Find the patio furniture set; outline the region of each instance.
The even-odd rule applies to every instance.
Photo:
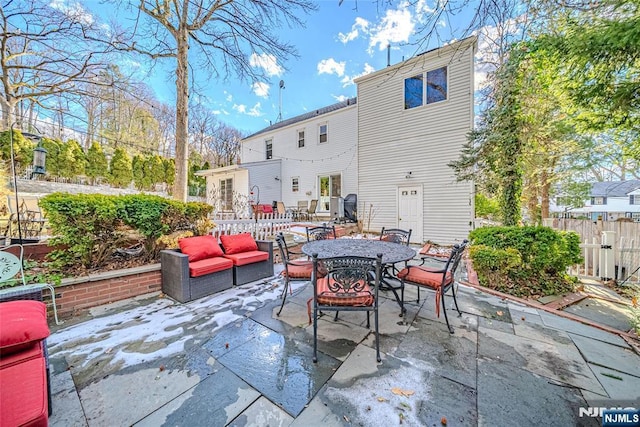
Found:
[[[400,316],[404,315],[404,286],[409,284],[432,289],[436,294],[436,312],[439,317],[441,304],[450,332],[454,332],[449,323],[444,303],[445,293],[451,290],[456,309],[460,313],[456,299],[454,274],[467,242],[454,246],[448,258],[436,258],[441,267],[426,267],[429,257],[422,256],[419,265],[408,264],[415,258],[416,251],[409,247],[410,230],[384,229],[379,240],[357,239],[337,239],[334,226],[307,227],[307,242],[298,254],[288,247],[282,232],[275,238],[282,259],[285,284],[282,294],[282,303],[276,315],[281,315],[292,280],[312,281],[314,294],[307,304],[314,335],[313,361],[317,362],[318,319],[326,312],[335,312],[336,321],[341,311],[365,311],[368,329],[372,312],[376,346],[376,360],[380,362],[378,306],[380,291],[392,290],[400,307]],[[48,355],[45,341],[49,333],[45,306],[42,302],[42,291],[47,285],[22,285],[0,295],[0,388],[13,393],[0,393],[1,425],[47,425],[48,415],[52,413]],[[162,288],[164,293],[180,302],[187,302],[225,289],[274,276],[273,241],[255,241],[249,233],[223,236],[218,239],[211,235],[191,237],[178,240],[180,249],[161,251]],[[0,251],[0,262],[3,273],[1,282],[19,274],[23,278],[21,252]],[[394,266],[403,262],[406,266],[399,270]],[[55,295],[52,291],[51,296],[55,307]]]
[[[456,298],[455,273],[468,242],[455,245],[447,258],[422,255],[418,266],[409,264],[416,256],[416,251],[408,246],[412,230],[383,229],[379,240],[357,239],[335,239],[335,229],[318,227],[314,232],[307,228],[307,242],[302,248],[302,252],[310,258],[306,260],[294,260],[282,233],[276,239],[284,267],[285,284],[282,295],[282,302],[277,315],[281,314],[292,280],[311,280],[314,287],[313,298],[307,302],[310,321],[314,330],[314,362],[317,362],[317,317],[326,311],[334,311],[336,321],[340,311],[367,311],[367,328],[370,327],[370,313],[374,312],[374,330],[376,338],[376,359],[380,363],[378,316],[378,290],[391,290],[400,307],[400,317],[405,313],[405,284],[418,286],[418,303],[420,297],[419,288],[423,287],[433,290],[436,296],[436,313],[439,318],[441,304],[449,332],[454,333],[447,316],[444,299],[445,294],[451,291],[458,315],[462,316]],[[424,265],[431,261],[438,263],[435,267]],[[400,270],[395,266],[399,263],[404,263],[405,267]]]

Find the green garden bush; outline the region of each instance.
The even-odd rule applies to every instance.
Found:
[[[547,227],[537,226],[484,227],[470,232],[470,256],[481,285],[517,296],[526,297],[536,297],[560,294],[573,291],[576,280],[566,274],[567,267],[582,262],[578,233],[557,231]]]
[[[197,234],[202,233],[201,224],[205,222],[213,207],[204,203],[194,202],[184,203],[152,195],[129,195],[119,196],[92,194],[73,195],[65,193],[53,193],[41,199],[40,204],[46,213],[53,236],[51,244],[65,249],[54,250],[49,257],[58,267],[81,266],[88,268],[100,268],[110,261],[116,249],[125,247],[135,243],[141,243],[144,248],[141,258],[146,261],[153,261],[158,257],[157,239],[161,236],[180,230],[190,230]]]

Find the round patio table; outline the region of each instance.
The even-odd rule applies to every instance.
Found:
[[[312,241],[307,243],[302,246],[302,252],[310,257],[317,253],[319,259],[344,256],[358,256],[363,257],[376,258],[378,254],[382,253],[382,264],[393,264],[414,258],[416,254],[415,250],[405,245],[381,240],[357,239],[327,239]]]

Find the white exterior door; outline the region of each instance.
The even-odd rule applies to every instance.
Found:
[[[422,186],[413,186],[411,187],[398,187],[398,228],[406,230],[412,229],[411,242],[423,243],[423,212],[422,205],[423,207]]]

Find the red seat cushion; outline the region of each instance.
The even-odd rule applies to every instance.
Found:
[[[183,238],[178,240],[181,252],[189,256],[189,262],[197,261],[208,258],[211,258],[223,255],[223,252],[214,236],[210,235],[206,235],[202,236],[199,236]]]
[[[441,290],[443,283],[443,272],[435,272],[431,269],[421,266],[410,266],[403,269],[396,275],[400,279],[421,286],[430,287],[436,291],[436,313],[439,318],[440,310]],[[445,279],[444,286],[447,286],[453,282],[453,276],[449,270],[444,275]]]
[[[232,261],[234,266],[240,266],[269,260],[269,253],[267,252],[254,250],[254,251],[230,254],[225,254],[224,256]]]
[[[334,292],[329,289],[329,279],[326,277],[318,279],[317,283],[318,303],[323,305],[332,306],[369,306],[373,305],[375,299],[367,283],[362,284],[362,290],[355,292]]]
[[[251,234],[247,233],[240,233],[242,234],[230,235],[221,235],[220,240],[224,248],[225,254],[228,255],[246,252],[257,251],[258,247],[256,242],[253,238]]]
[[[49,336],[50,332],[48,327],[46,315],[46,308],[45,304],[39,301],[31,300],[8,301],[0,304],[0,355],[4,356],[24,349],[30,346],[33,341],[39,341]]]
[[[48,426],[47,416],[48,412],[46,364],[40,342],[37,346],[40,357],[33,357],[16,363],[6,364],[0,368],[0,416],[0,426],[10,426],[26,425],[33,426]],[[17,353],[9,358],[18,357],[21,353]]]
[[[192,277],[197,277],[212,273],[229,269],[233,267],[233,262],[227,258],[221,257],[216,257],[212,258],[209,258],[189,263],[189,275]]]
[[[283,274],[287,275],[287,271],[289,277],[293,279],[310,279],[312,274],[313,269],[313,265],[312,261],[293,261],[292,263],[287,265],[287,269],[283,270]]]

